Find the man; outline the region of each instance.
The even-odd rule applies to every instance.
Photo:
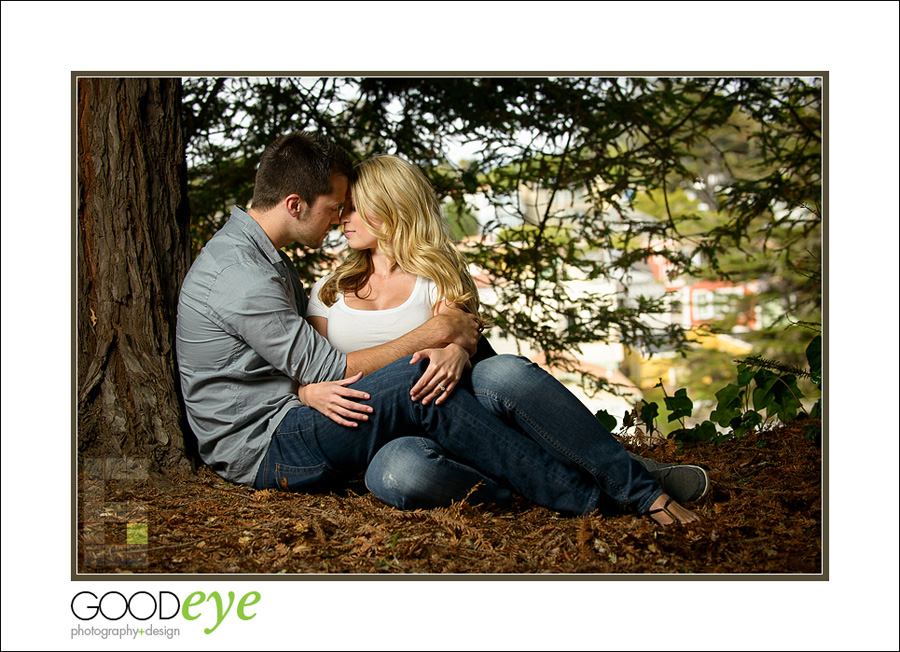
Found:
[[[455,459],[462,460],[544,506],[570,513],[591,513],[606,496],[641,513],[663,506],[667,496],[641,465],[622,465],[621,477],[593,476],[557,457],[490,414],[467,392],[457,391],[442,405],[425,405],[410,398],[426,362],[412,366],[405,357],[417,351],[455,343],[474,352],[478,338],[476,319],[460,311],[448,311],[394,342],[347,355],[337,352],[305,321],[306,295],[295,269],[281,248],[296,242],[315,248],[321,245],[329,228],[338,222],[352,171],[347,154],[324,137],[294,132],[275,141],[262,155],[250,210],[235,207],[228,222],[204,247],[185,279],[179,300],[176,347],[189,423],[198,438],[200,457],[225,479],[262,488],[277,487],[285,490],[316,491],[335,486],[363,472],[381,447],[402,435],[419,435],[436,442]],[[300,384],[331,382],[344,386],[343,395],[366,411],[355,427],[346,427],[301,403],[296,394]],[[676,504],[663,519],[684,522],[696,520],[696,515]]]

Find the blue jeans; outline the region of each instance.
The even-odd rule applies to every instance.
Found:
[[[304,406],[291,410],[278,426],[257,473],[255,487],[311,492],[333,489],[364,472],[378,450],[390,441],[404,435],[421,436],[437,442],[453,459],[476,468],[487,477],[548,508],[572,514],[588,514],[597,508],[601,491],[596,482],[576,466],[551,454],[535,441],[506,425],[496,416],[488,412],[470,392],[459,388],[441,405],[423,405],[410,399],[410,391],[427,365],[427,359],[413,366],[406,357],[365,377],[353,386],[369,394],[373,413],[355,428],[341,426],[313,409]]]
[[[644,513],[662,492],[661,487],[639,462],[631,458],[620,444],[575,396],[553,377],[535,364],[519,356],[499,355],[478,362],[473,368],[468,389],[480,405],[526,439],[536,443],[554,460],[587,476],[600,490],[596,507],[624,509]],[[404,509],[433,507],[461,499],[479,482],[484,483],[480,493],[469,498],[483,502],[502,502],[505,497],[503,486],[480,472],[483,468],[477,458],[460,458],[436,442],[425,444],[415,437],[406,437],[392,442],[377,453],[366,475],[366,485],[374,495],[385,502]]]
[[[508,487],[488,477],[473,467],[450,458],[438,443],[424,437],[404,436],[389,442],[378,451],[366,471],[365,482],[369,491],[383,502],[403,510],[420,509],[448,506],[453,502],[465,499],[472,504],[493,503],[504,506],[512,499],[512,493]]]

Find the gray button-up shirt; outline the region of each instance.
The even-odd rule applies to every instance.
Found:
[[[276,249],[258,223],[240,208],[234,207],[228,222],[210,239],[193,264],[181,287],[176,328],[176,349],[189,424],[199,440],[199,454],[219,475],[233,482],[253,484],[259,464],[267,451],[273,432],[289,410],[302,405],[296,393],[300,383],[307,384],[344,378],[347,357],[334,349],[304,320],[307,298],[299,276],[286,254]]]

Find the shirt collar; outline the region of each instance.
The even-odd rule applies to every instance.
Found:
[[[244,209],[235,205],[232,210],[229,221],[246,234],[257,246],[273,265],[283,262],[280,253],[276,248],[257,221],[250,216]]]

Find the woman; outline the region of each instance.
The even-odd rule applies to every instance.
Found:
[[[358,165],[341,221],[351,251],[337,271],[314,285],[307,314],[308,321],[339,350],[350,352],[391,341],[449,307],[459,307],[479,316],[478,293],[464,260],[453,245],[432,188],[419,169],[394,156],[378,156]],[[428,358],[428,367],[411,393],[413,401],[439,404],[450,399],[455,389],[472,392],[482,405],[559,458],[591,475],[613,505],[647,513],[661,524],[694,522],[700,518],[671,499],[639,461],[632,458],[588,410],[556,380],[527,359],[484,351],[470,361],[468,352],[456,345],[416,352],[409,363]],[[504,486],[467,465],[448,458],[435,442],[415,435],[394,440],[377,452],[366,474],[366,485],[381,500],[402,508],[431,507],[465,497],[475,485],[474,501],[504,502],[510,495]],[[341,424],[353,427],[356,421],[366,419],[366,407],[350,400],[346,387],[355,380],[300,387],[300,400]],[[697,467],[671,467],[703,474],[702,494],[707,487],[705,473]]]

